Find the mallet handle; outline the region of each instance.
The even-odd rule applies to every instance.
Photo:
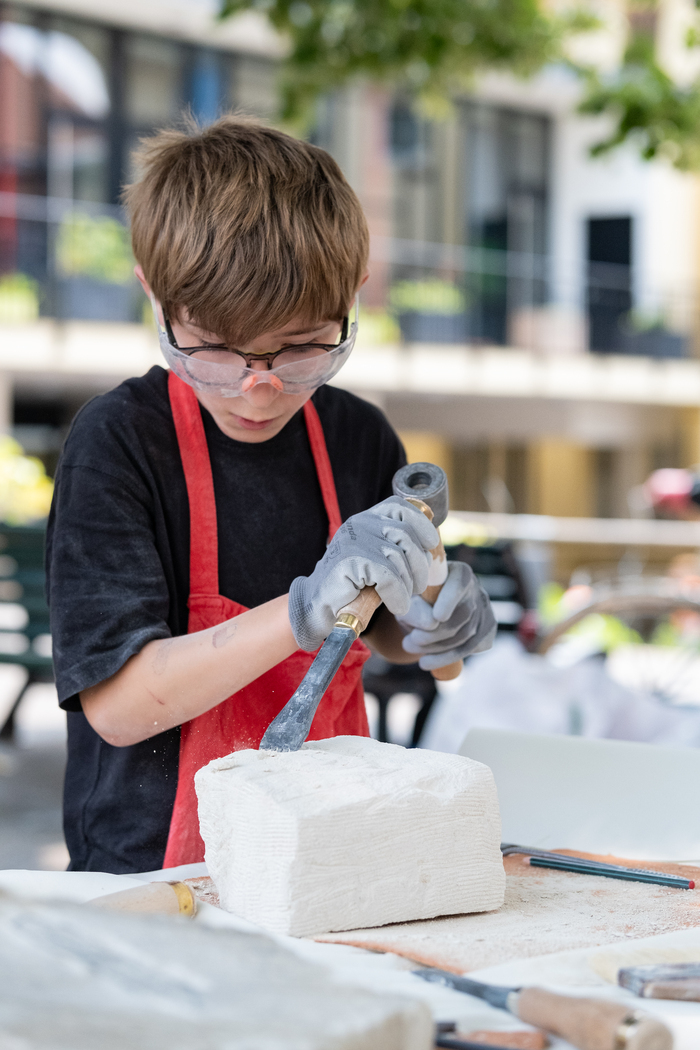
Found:
[[[434,605],[441,590],[447,574],[446,553],[441,538],[438,546],[431,551],[434,569],[442,579],[440,583],[434,584],[429,584],[421,596],[430,606]],[[463,669],[463,661],[457,661],[441,667],[436,668],[431,671],[432,676],[438,681],[448,681],[457,678]],[[429,520],[433,521],[433,512],[427,504],[417,499],[409,498],[409,502],[415,505]]]
[[[341,622],[353,628],[358,636],[365,630],[373,614],[382,602],[374,587],[367,587],[351,602],[340,610],[335,623]],[[421,596],[430,606],[434,605],[441,590],[446,576],[446,553],[441,539],[438,546],[431,551],[435,572],[442,577],[441,583],[429,584]],[[458,677],[464,667],[461,660],[435,669],[431,673],[437,681],[447,681]],[[432,521],[433,513],[430,507],[421,500],[412,498],[408,500]]]

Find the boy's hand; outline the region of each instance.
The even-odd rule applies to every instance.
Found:
[[[420,594],[428,585],[428,574],[432,559],[429,553],[440,542],[437,530],[419,510],[400,497],[392,497],[375,506],[349,518],[337,532],[323,557],[309,577],[296,577],[292,584],[289,596],[289,618],[297,644],[306,651],[313,652],[329,634],[340,610],[355,598],[364,587],[374,586],[389,611],[395,614],[407,614],[413,594]]]
[[[466,656],[490,648],[496,632],[497,626],[488,597],[469,566],[461,562],[448,562],[448,576],[433,607],[418,595],[412,597],[408,613],[397,616],[397,620],[403,627],[411,629],[402,642],[405,651],[420,656],[419,665],[423,670],[431,670],[462,659]]]

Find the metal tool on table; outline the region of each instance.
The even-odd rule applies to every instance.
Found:
[[[550,1044],[549,1038],[545,1032],[537,1029],[520,1030],[476,1031],[464,1034],[457,1032],[457,1022],[438,1022],[436,1026],[436,1035],[435,1046],[447,1050],[517,1050],[547,1050]]]
[[[651,964],[621,968],[618,973],[618,984],[642,998],[667,999],[700,1002],[700,962],[697,963]]]
[[[514,988],[483,983],[435,968],[413,970],[415,975],[427,981],[443,985],[476,997],[499,1009],[506,1010],[525,1022],[559,1036],[581,1050],[673,1050],[673,1037],[668,1028],[657,1019],[630,1009],[627,1005],[609,1001],[559,995],[540,988]]]
[[[501,848],[503,855],[522,854],[529,857],[529,862],[532,866],[583,874],[595,875],[631,881],[637,881],[676,888],[690,890],[695,888],[695,881],[679,876],[644,868],[636,868],[611,864],[569,854],[546,851],[519,845],[502,843]]]
[[[365,587],[352,602],[340,610],[335,624],[301,683],[286,705],[269,726],[261,740],[260,750],[297,751],[306,739],[317,707],[353,643],[366,628],[381,600],[374,587]],[[406,499],[419,509],[438,527],[446,518],[449,506],[447,477],[442,469],[432,464],[423,462],[402,467],[395,475],[392,483],[394,494]],[[441,541],[432,551],[433,565],[428,586],[421,597],[433,605],[448,574],[444,547]],[[462,668],[462,661],[433,670],[432,675],[439,680],[450,680],[458,676]]]
[[[516,1044],[509,1041],[496,1043],[490,1041],[487,1043],[470,1039],[466,1039],[456,1036],[438,1034],[435,1042],[435,1046],[447,1050],[508,1050]],[[509,1033],[503,1033],[505,1037]]]

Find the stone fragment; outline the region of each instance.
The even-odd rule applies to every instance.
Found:
[[[206,848],[206,862],[225,909],[275,932],[301,936],[500,908],[504,900],[505,878],[500,847],[500,820],[495,782],[487,766],[460,756],[395,746],[360,737],[340,737],[307,743],[298,752],[239,751],[211,763],[196,774],[200,827]]]
[[[172,917],[140,917],[73,905],[29,904],[0,895],[0,1050],[238,1050],[430,1050],[434,1044],[432,1018],[424,1004],[396,995],[383,995],[342,984],[324,967],[302,960],[265,935],[207,928]]]

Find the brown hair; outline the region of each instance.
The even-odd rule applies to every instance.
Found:
[[[257,335],[283,327],[297,316],[312,324],[344,318],[367,266],[369,236],[361,205],[335,161],[324,150],[247,118],[227,115],[203,130],[192,123],[183,130],[164,130],[142,141],[134,157],[140,176],[122,195],[130,216],[133,251],[167,316],[176,317],[184,306],[195,324],[234,345],[244,345]]]

